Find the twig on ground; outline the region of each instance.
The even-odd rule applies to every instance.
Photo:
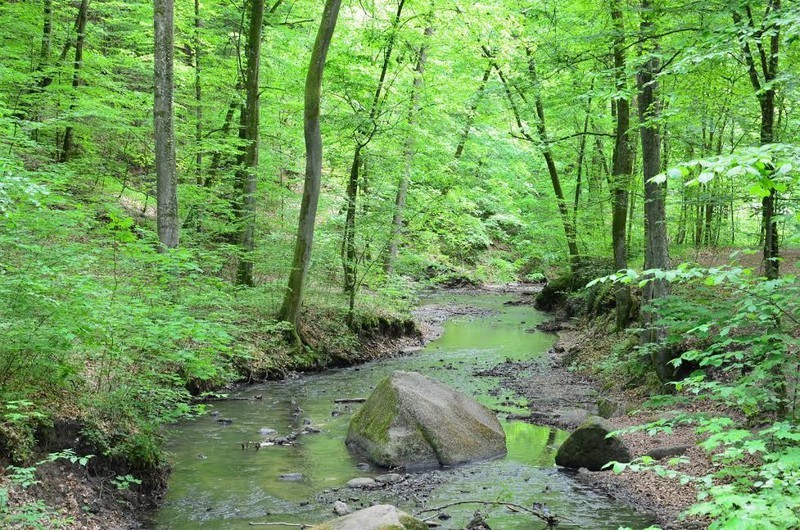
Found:
[[[415,513],[416,516],[424,513],[433,512],[439,512],[446,508],[459,505],[470,504],[476,504],[492,506],[504,506],[513,511],[522,512],[529,514],[547,523],[550,528],[555,527],[558,523],[558,517],[545,512],[508,502],[494,501],[470,500],[452,502],[441,506],[422,510]],[[425,522],[436,517],[435,515],[422,520]]]
[[[248,524],[251,526],[278,526],[293,527],[297,527],[302,529],[311,528],[311,525],[307,524],[298,523],[276,522],[249,522]]]

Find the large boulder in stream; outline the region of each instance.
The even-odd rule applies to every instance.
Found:
[[[594,471],[599,471],[608,463],[613,461],[624,462],[630,462],[631,458],[630,451],[621,439],[617,437],[606,437],[609,433],[615,430],[613,426],[609,421],[597,416],[591,416],[572,433],[559,448],[556,454],[555,461],[557,465],[575,469],[584,468]]]
[[[392,505],[376,505],[313,527],[311,530],[428,530],[429,526]]]
[[[443,466],[449,466],[493,458],[506,453],[505,434],[494,413],[471,398],[419,373],[396,371],[381,381],[359,411],[352,417],[346,441],[349,449],[363,453],[375,464],[386,467],[402,467],[409,471]]]

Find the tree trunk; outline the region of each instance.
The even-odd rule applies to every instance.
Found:
[[[408,118],[409,132],[406,138],[404,149],[405,166],[403,174],[398,185],[392,224],[392,232],[388,251],[384,265],[384,271],[388,274],[393,274],[394,265],[398,252],[399,239],[403,228],[406,199],[413,168],[413,162],[415,151],[415,129],[417,122],[417,115],[419,111],[419,105],[423,84],[423,78],[427,56],[428,41],[434,31],[431,23],[424,30],[425,41],[420,47],[416,64],[411,97],[411,101]]]
[[[157,180],[157,229],[162,248],[176,248],[179,243],[179,226],[176,165],[173,102],[174,80],[173,70],[174,52],[174,7],[173,0],[154,0],[154,118],[155,160]]]
[[[617,270],[627,269],[627,234],[626,228],[629,200],[630,178],[633,168],[633,158],[630,143],[630,100],[625,94],[627,87],[625,68],[625,35],[623,14],[620,7],[620,0],[614,0],[611,9],[611,16],[614,27],[613,47],[615,87],[618,93],[615,100],[616,117],[615,142],[612,160],[612,242],[614,263]],[[631,317],[632,303],[630,285],[618,282],[615,287],[616,319],[616,330],[621,330],[627,327]]]
[[[70,114],[76,109],[77,91],[80,84],[80,74],[83,63],[83,50],[86,34],[86,26],[88,15],[89,0],[82,0],[79,8],[79,12],[76,24],[77,35],[76,36],[75,53],[72,86],[73,90],[70,108]],[[74,129],[72,125],[66,127],[61,151],[60,162],[69,162],[74,146]]]
[[[202,46],[201,33],[202,22],[200,15],[200,0],[194,0],[194,56],[195,90],[195,149],[197,150],[195,158],[195,177],[197,185],[203,185],[202,165],[203,163],[203,153],[201,147],[203,139],[203,119],[202,96],[201,59],[201,50]]]
[[[377,120],[382,103],[386,78],[391,60],[403,9],[405,5],[405,0],[400,0],[392,23],[391,32],[384,55],[377,86],[371,103],[366,130],[361,132],[361,138],[357,138],[354,153],[346,194],[346,221],[342,244],[342,258],[344,273],[344,290],[350,301],[350,315],[352,315],[357,287],[357,261],[355,241],[356,211],[360,173],[363,159],[362,152],[377,132],[378,126]]]
[[[37,68],[40,70],[46,65],[50,57],[51,52],[52,38],[53,14],[53,0],[44,0],[43,7],[43,22],[42,41],[41,45],[39,63]]]
[[[254,286],[252,253],[254,249],[254,239],[256,215],[255,196],[257,185],[259,138],[259,75],[261,40],[265,0],[251,0],[250,22],[246,46],[247,62],[245,78],[246,99],[240,122],[240,135],[245,142],[240,157],[240,167],[236,175],[237,215],[240,222],[239,244],[243,254],[239,261],[237,272],[237,283],[241,285]]]
[[[279,315],[279,319],[290,322],[297,333],[312,248],[316,215],[321,185],[322,161],[323,148],[320,127],[320,107],[321,87],[326,57],[336,25],[342,0],[326,0],[323,14],[314,46],[306,79],[305,94],[304,129],[306,152],[305,180],[293,260],[287,288]]]
[[[222,162],[222,151],[217,148],[214,152],[207,177],[204,181],[204,187],[212,187],[216,181]],[[226,138],[230,135],[233,124],[235,113],[239,106],[239,97],[233,98],[228,107],[224,120],[221,132],[221,137]],[[237,85],[237,90],[241,88]]]
[[[552,186],[557,199],[558,207],[561,216],[568,247],[571,268],[574,269],[579,260],[576,230],[569,217],[569,212],[550,145],[546,127],[544,110],[538,83],[534,59],[529,49],[525,49],[529,59],[528,65],[535,92],[535,106],[537,118],[537,129],[542,148],[542,153],[545,159]]]
[[[763,146],[775,142],[774,130],[776,89],[775,82],[778,72],[780,45],[780,25],[776,24],[766,27],[767,22],[763,20],[760,28],[756,28],[754,19],[750,6],[745,6],[746,22],[737,10],[732,13],[735,24],[746,26],[740,29],[739,37],[748,71],[749,78],[759,104],[761,118],[760,125],[760,141]],[[775,279],[779,276],[779,245],[777,219],[776,220],[778,193],[773,186],[762,200],[763,260],[766,278]],[[781,8],[780,0],[768,0],[765,17],[770,13],[774,17]],[[759,60],[757,62],[749,40],[752,35],[756,35],[756,48]],[[769,36],[768,49],[764,45],[762,39],[767,30]]]
[[[356,263],[355,235],[356,219],[356,204],[358,192],[360,168],[362,163],[361,154],[362,146],[358,145],[355,150],[346,192],[347,203],[346,206],[346,215],[342,248],[342,257],[344,277],[344,291],[352,300],[356,285],[356,276],[357,272]]]
[[[660,66],[657,56],[658,44],[653,35],[652,9],[650,0],[641,0],[641,34],[643,39],[649,38],[651,49],[644,51],[648,56],[639,69],[637,80],[645,201],[644,205],[645,225],[645,269],[665,269],[669,268],[668,244],[665,209],[666,182],[658,183],[651,180],[660,173],[661,165],[660,148],[658,82],[656,76]],[[664,297],[670,292],[667,281],[651,278],[643,289],[642,330],[641,340],[643,344],[655,344],[653,359],[658,376],[663,382],[672,379],[675,369],[668,363],[673,359],[667,349],[657,345],[665,336],[665,330],[654,325],[655,315],[651,307],[646,307],[656,300]]]
[[[493,59],[487,65],[482,78],[475,95],[473,98],[467,113],[465,125],[456,148],[454,157],[456,161],[460,160],[463,154],[468,137],[477,114],[477,110],[481,100],[493,66]]]

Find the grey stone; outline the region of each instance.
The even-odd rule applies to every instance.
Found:
[[[349,507],[344,501],[337,500],[334,504],[333,510],[335,514],[339,516],[343,516],[352,513]]]
[[[418,373],[397,371],[380,382],[363,406],[352,418],[346,441],[349,448],[364,453],[372,463],[385,467],[401,467],[407,470],[415,470],[460,464],[493,458],[506,453],[505,434],[494,413],[470,397],[454,390],[439,382]]]
[[[678,445],[674,446],[670,446],[658,447],[650,450],[645,455],[657,460],[679,456],[684,454],[691,446],[687,445]]]
[[[614,429],[610,422],[597,416],[591,416],[567,438],[557,451],[555,460],[557,465],[575,469],[583,467],[593,471],[599,471],[608,463],[612,461],[627,462],[631,460],[630,451],[618,437],[605,438]]]
[[[428,530],[428,526],[424,523],[391,505],[375,505],[313,527],[312,530],[380,530],[388,528],[402,530]]]
[[[362,477],[360,478],[355,478],[347,482],[346,485],[347,488],[356,489],[363,489],[375,487],[377,483],[374,479],[367,477]]]
[[[404,476],[396,473],[390,473],[384,474],[379,476],[375,478],[375,481],[382,484],[391,484],[399,482],[403,480]]]
[[[288,474],[284,474],[280,475],[280,480],[287,481],[299,481],[303,480],[304,476],[300,473],[286,473]]]

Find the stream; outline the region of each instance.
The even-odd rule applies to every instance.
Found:
[[[446,322],[443,335],[416,354],[239,389],[230,397],[245,398],[212,404],[215,413],[176,425],[169,446],[173,470],[163,505],[154,516],[153,528],[181,530],[202,527],[222,530],[252,528],[248,522],[317,523],[333,517],[332,504],[340,498],[354,510],[374,502],[394,504],[411,513],[461,500],[506,501],[528,506],[539,502],[561,518],[558,528],[616,529],[621,526],[644,528],[653,519],[588,488],[574,479],[572,473],[554,467],[554,451],[567,435],[566,431],[502,419],[511,414],[525,414],[527,404],[500,386],[497,377],[481,374],[502,362],[530,359],[547,351],[556,339],[553,335],[528,331],[547,317],[528,306],[503,305],[519,296],[484,294],[480,295],[437,295],[426,303],[467,305],[483,310],[480,315],[454,317]],[[336,398],[367,397],[378,381],[393,370],[419,371],[473,396],[498,413],[507,436],[508,455],[501,459],[414,475],[399,485],[371,491],[342,488],[352,478],[379,475],[387,471],[358,464],[363,461],[347,452],[344,442],[351,414],[361,405],[334,404]],[[445,509],[450,519],[437,521],[442,529],[462,529],[479,508],[493,529],[545,529],[544,523],[505,509],[463,504]],[[299,435],[295,445],[241,450],[241,442],[262,440],[261,428],[277,429],[279,436],[301,431],[309,422],[322,432]],[[302,473],[301,480],[283,481],[281,475]],[[217,421],[224,418],[232,421],[226,425]]]

